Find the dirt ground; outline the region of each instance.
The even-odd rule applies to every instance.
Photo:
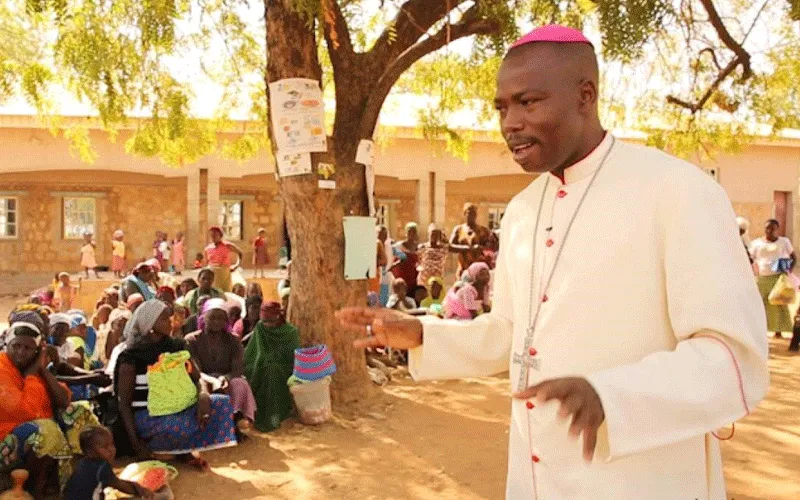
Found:
[[[276,433],[254,435],[239,447],[207,453],[213,471],[202,474],[182,466],[173,487],[178,499],[216,500],[313,498],[322,500],[391,499],[500,499],[504,493],[508,431],[508,380],[503,376],[459,381],[415,383],[406,378],[397,378],[356,409],[337,413],[333,421],[319,427],[307,427],[291,419]],[[768,397],[751,416],[736,424],[735,438],[722,444],[729,498],[737,500],[795,500],[800,498],[800,483],[795,479],[800,467],[800,396],[800,357],[786,354],[787,340],[771,341],[770,363],[772,382]],[[12,300],[0,298],[0,321],[4,320]]]

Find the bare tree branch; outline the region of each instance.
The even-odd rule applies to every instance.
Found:
[[[366,103],[360,127],[360,138],[368,138],[372,136],[384,101],[397,79],[419,59],[445,46],[455,40],[477,34],[490,34],[496,32],[500,26],[494,21],[480,17],[477,5],[473,5],[464,14],[458,23],[444,27],[434,34],[409,47],[388,65],[371,91]]]
[[[667,96],[667,102],[688,109],[693,115],[703,108],[718,89],[723,82],[727,78],[740,66],[742,67],[742,74],[738,81],[742,83],[754,75],[751,66],[751,56],[740,43],[735,40],[726,27],[714,5],[712,0],[699,0],[708,14],[708,20],[716,32],[719,38],[735,55],[728,65],[720,69],[715,79],[708,88],[696,102],[690,102],[672,95]],[[720,67],[713,49],[702,49],[698,57],[707,51],[711,52],[714,63],[718,68]]]
[[[376,67],[383,68],[388,61],[393,61],[413,45],[452,10],[462,4],[465,0],[407,0],[401,7],[395,19],[382,33],[369,52],[370,59]]]
[[[321,20],[328,49],[335,69],[342,58],[351,57],[353,53],[353,49],[348,26],[337,0],[321,0]]]

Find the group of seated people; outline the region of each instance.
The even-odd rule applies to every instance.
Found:
[[[412,297],[409,293],[408,286],[404,279],[398,277],[392,281],[392,293],[385,307],[417,315],[423,315],[430,314],[449,319],[470,320],[491,310],[491,273],[489,265],[483,262],[476,262],[471,264],[449,291],[446,293],[443,277],[429,277],[427,287],[417,287]],[[371,294],[368,300],[370,306],[377,307],[378,301],[375,295]]]
[[[203,470],[209,467],[200,452],[235,445],[243,440],[251,427],[265,432],[277,429],[293,410],[287,382],[292,375],[295,349],[301,347],[297,329],[286,322],[282,304],[263,300],[259,285],[237,286],[231,294],[214,288],[214,272],[203,269],[197,280],[185,279],[177,288],[165,287],[153,290],[149,266],[139,266],[133,276],[104,292],[90,317],[78,309],[59,314],[35,302],[17,307],[9,316],[9,327],[0,337],[0,471],[7,475],[12,469],[25,468],[31,473],[26,486],[36,499],[61,491],[93,491],[70,484],[73,456],[98,459],[104,455],[82,449],[82,444],[103,442],[107,431],[116,455],[139,459],[181,460]],[[126,492],[143,496],[139,490]]]

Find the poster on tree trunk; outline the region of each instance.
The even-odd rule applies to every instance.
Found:
[[[281,154],[295,154],[327,151],[327,145],[324,124],[325,117],[323,97],[319,82],[310,79],[292,78],[277,81],[269,84],[270,100],[270,111],[272,119],[273,130],[278,150]]]
[[[285,177],[309,174],[312,173],[312,167],[310,153],[300,153],[296,154],[288,153],[278,153],[276,156],[277,166],[278,172],[280,177]]]
[[[360,141],[357,151],[356,162],[365,165],[365,177],[370,218],[376,216],[376,209],[374,199],[375,178],[374,163],[374,145],[373,141],[364,139]]]
[[[343,218],[345,241],[345,259],[344,276],[346,280],[363,280],[375,278],[377,270],[375,227],[377,223],[376,219],[372,217],[347,216]]]
[[[329,189],[331,190],[336,189],[336,181],[335,179],[336,169],[335,165],[327,163],[318,163],[318,187],[321,189]]]

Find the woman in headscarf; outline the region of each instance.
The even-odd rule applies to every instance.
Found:
[[[406,226],[406,239],[400,242],[395,245],[396,254],[399,258],[399,263],[396,264],[392,270],[395,277],[403,279],[407,285],[407,296],[413,298],[416,296],[418,277],[418,250],[419,244],[418,227],[415,222],[409,222]]]
[[[428,231],[429,237],[428,243],[421,245],[419,253],[419,269],[418,284],[422,286],[430,286],[430,279],[435,277],[444,278],[446,260],[448,255],[447,244],[442,230],[431,224]]]
[[[36,498],[43,498],[47,492],[47,482],[53,469],[57,465],[62,488],[71,474],[71,461],[73,454],[80,453],[79,432],[88,425],[99,425],[87,402],[70,403],[70,391],[46,368],[48,360],[43,342],[44,335],[38,322],[15,321],[6,333],[7,352],[0,353],[0,468],[6,469],[22,467],[27,469],[31,475],[29,482]],[[60,422],[56,422],[54,415],[60,410]]]
[[[151,285],[154,274],[154,269],[150,266],[144,263],[140,263],[134,269],[131,276],[129,276],[122,281],[121,294],[122,300],[127,302],[128,298],[134,294],[141,294],[144,300],[149,300],[155,297],[155,290]]]
[[[116,364],[114,379],[115,393],[119,400],[119,413],[134,451],[138,459],[145,460],[155,453],[165,455],[180,455],[188,460],[193,466],[205,470],[209,465],[198,453],[202,451],[237,445],[233,424],[233,410],[229,396],[217,394],[210,395],[200,383],[200,372],[195,363],[191,362],[191,377],[197,392],[197,403],[175,414],[162,416],[152,416],[148,408],[149,383],[148,367],[157,363],[161,354],[176,353],[187,349],[185,340],[170,337],[170,310],[162,301],[150,300],[140,306],[126,327],[125,333],[127,348],[120,354]]]
[[[249,429],[255,417],[256,404],[250,386],[244,376],[243,346],[239,340],[230,333],[228,312],[226,308],[227,304],[219,299],[211,299],[206,303],[202,330],[184,337],[189,349],[201,372],[201,380],[209,393],[229,395],[234,411],[234,418],[240,431]]]
[[[215,226],[209,229],[209,235],[211,242],[205,249],[205,255],[209,268],[214,271],[216,287],[225,292],[230,292],[232,288],[232,278],[231,274],[234,270],[239,268],[243,257],[241,249],[232,243],[224,240],[224,233],[221,227]],[[232,258],[232,254],[238,254],[238,261],[234,264]]]
[[[238,338],[241,341],[244,337],[249,335],[254,329],[260,318],[260,309],[264,299],[260,296],[254,296],[246,297],[245,306],[245,317],[238,320],[233,327],[232,334]]]
[[[290,415],[292,403],[287,381],[294,371],[294,351],[300,347],[299,332],[295,327],[287,323],[281,311],[281,306],[278,302],[270,301],[263,304],[261,308],[261,321],[257,324],[244,353],[245,373],[255,396],[257,407],[255,417],[255,427],[262,432],[268,432],[279,428],[282,421]]]
[[[479,315],[490,311],[490,307],[488,302],[489,292],[489,282],[491,278],[489,266],[483,262],[475,262],[469,266],[467,271],[469,280],[454,294],[449,294],[446,300],[445,309],[446,317],[450,319],[463,319],[468,320],[476,318]]]

